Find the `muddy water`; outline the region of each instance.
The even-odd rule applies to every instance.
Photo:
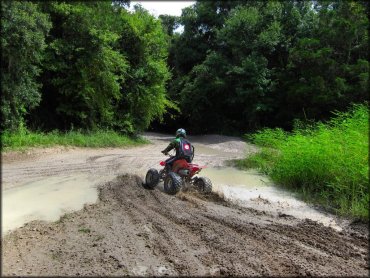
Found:
[[[332,227],[336,230],[342,230],[332,216],[319,211],[311,207],[307,204],[299,200],[290,192],[277,187],[271,182],[268,177],[260,174],[254,170],[243,171],[229,167],[221,168],[207,168],[203,170],[201,174],[211,179],[214,191],[220,192],[225,198],[242,206],[248,207],[273,213],[289,215],[302,219],[307,218],[321,223],[326,226]]]
[[[221,150],[214,148],[199,144],[197,145],[193,144],[195,145],[195,157],[197,157],[197,155],[211,155],[224,156],[225,154],[225,152]]]
[[[9,231],[19,227],[28,222],[34,220],[57,221],[59,217],[67,212],[82,209],[84,204],[96,202],[98,195],[96,185],[109,178],[95,177],[89,176],[85,174],[80,174],[72,176],[63,176],[51,177],[36,181],[24,184],[18,187],[9,189],[2,192],[2,234],[6,234]]]
[[[21,184],[16,187],[2,190],[2,234],[21,226],[29,221],[38,220],[55,221],[66,212],[81,209],[85,203],[94,203],[97,199],[97,185],[105,181],[112,180],[115,176],[109,171],[109,165],[103,164],[101,169],[107,169],[106,173],[90,175],[83,173],[70,173],[66,175],[60,174]],[[291,215],[300,218],[308,218],[339,229],[332,218],[317,211],[297,199],[290,193],[275,187],[267,177],[259,174],[255,171],[242,171],[229,167],[214,168],[210,167],[202,170],[201,175],[209,177],[212,181],[214,190],[223,193],[226,198],[241,205],[261,210]],[[220,144],[199,144],[194,144],[196,152],[195,163],[199,160],[206,164],[216,160],[231,159],[230,154],[235,152],[235,148],[221,148]],[[142,163],[135,165],[128,167],[122,159],[122,166],[117,170],[121,173],[128,171],[132,174],[137,174],[144,178],[148,167]],[[94,164],[82,166],[89,168],[104,160],[110,161],[111,156],[105,155],[94,160]],[[157,189],[163,191],[162,183]],[[157,161],[154,167],[160,169]],[[113,165],[117,165],[116,160]]]

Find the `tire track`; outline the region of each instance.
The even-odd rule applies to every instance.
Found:
[[[99,187],[99,202],[92,205],[86,205],[84,209],[64,216],[62,220],[52,223],[35,221],[19,229],[2,239],[2,245],[6,256],[3,256],[3,275],[10,275],[40,275],[87,275],[91,276],[124,275],[142,276],[185,275],[207,276],[211,275],[246,276],[256,275],[263,276],[309,275],[346,276],[366,276],[368,272],[367,261],[367,254],[358,255],[368,244],[367,239],[355,237],[345,232],[339,233],[321,225],[305,220],[280,218],[231,205],[226,205],[219,200],[214,202],[201,199],[191,195],[169,196],[157,190],[146,190],[141,186],[142,180],[136,176],[124,175]]]

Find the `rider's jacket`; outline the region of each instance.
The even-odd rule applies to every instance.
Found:
[[[168,152],[175,148],[176,150],[176,158],[179,154],[180,143],[181,141],[180,137],[176,137],[178,138],[173,139],[166,148],[165,150],[164,148],[164,152]]]

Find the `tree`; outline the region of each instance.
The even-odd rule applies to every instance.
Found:
[[[165,87],[167,80],[171,77],[166,63],[168,52],[168,42],[160,21],[151,16],[148,12],[139,5],[137,5],[133,14],[123,11],[121,12],[122,28],[119,41],[120,49],[128,59],[130,67],[127,73],[128,77],[121,89],[122,98],[117,107],[117,117],[123,117],[124,121],[115,120],[121,129],[126,129],[131,125],[134,130],[142,130],[148,127],[151,122],[155,119],[160,119],[167,108],[175,107],[167,98]]]
[[[346,110],[351,102],[357,103],[367,100],[369,71],[368,58],[368,19],[366,15],[366,3],[353,1],[274,1],[198,1],[194,6],[184,9],[180,21],[184,26],[184,32],[173,40],[170,52],[174,53],[169,64],[173,65],[174,76],[169,85],[169,93],[173,101],[178,101],[181,109],[181,119],[196,132],[243,132],[267,126],[272,127],[279,126],[288,129],[292,128],[296,119],[305,120],[326,120],[333,110]]]
[[[41,78],[44,85],[42,103],[32,119],[34,124],[49,129],[59,128],[66,130],[73,128],[91,129],[98,128],[110,128],[126,133],[133,133],[146,128],[153,119],[160,118],[166,109],[172,105],[166,98],[165,84],[170,75],[166,64],[168,42],[160,22],[141,7],[137,6],[134,13],[127,12],[121,5],[112,5],[107,1],[101,2],[71,3],[47,2],[42,5],[45,12],[49,13],[53,24],[48,42],[47,58],[44,64],[44,73]]]
[[[2,125],[2,129],[16,130],[24,124],[24,116],[28,113],[29,109],[36,107],[39,103],[41,98],[40,90],[41,84],[36,80],[41,71],[40,65],[44,57],[45,42],[45,38],[51,26],[48,16],[40,11],[37,4],[29,2],[11,1],[1,1],[1,8],[2,15],[1,34],[2,55],[1,64],[1,79],[2,101],[1,105]]]
[[[215,43],[217,46],[215,51],[210,51],[203,63],[194,67],[191,72],[187,83],[182,91],[182,109],[189,118],[189,123],[197,124],[197,131],[206,129],[211,132],[222,131],[232,132],[245,128],[254,129],[261,125],[261,115],[268,110],[271,99],[269,95],[272,89],[271,71],[268,67],[267,57],[272,54],[281,40],[281,28],[279,20],[279,13],[281,13],[281,4],[277,2],[272,2],[259,9],[252,6],[239,6],[229,12],[229,17],[225,20],[223,28],[217,31]],[[270,13],[274,16],[269,17]]]
[[[111,127],[114,114],[114,105],[121,97],[120,88],[125,78],[125,74],[128,66],[125,57],[113,48],[119,37],[111,26],[115,15],[109,2],[85,3],[63,3],[51,2],[42,4],[44,11],[50,14],[53,24],[48,41],[47,58],[44,64],[44,73],[41,78],[44,85],[43,92],[43,100],[34,120],[38,126],[42,124],[46,128],[54,128],[69,129],[73,127],[88,129],[99,127]]]
[[[179,17],[170,15],[160,15],[159,18],[160,19],[165,32],[169,37],[172,37],[174,33],[174,32],[179,26]]]
[[[307,118],[317,120],[330,118],[332,110],[346,110],[351,102],[358,103],[368,99],[368,82],[369,74],[368,51],[368,19],[363,5],[359,2],[341,1],[336,2],[328,1],[319,1],[317,7],[317,23],[314,27],[312,33],[297,40],[296,44],[289,50],[289,59],[285,73],[282,77],[285,95],[282,99],[285,103],[282,107],[290,107],[290,119],[294,118],[303,119]]]

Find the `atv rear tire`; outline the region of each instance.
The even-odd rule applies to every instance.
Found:
[[[203,193],[207,194],[211,192],[212,192],[212,183],[210,179],[205,177],[200,177],[196,180],[195,185],[197,189],[197,190]]]
[[[182,180],[180,176],[173,172],[170,172],[167,176],[164,182],[164,190],[167,194],[174,195],[181,190]]]
[[[145,180],[145,187],[149,189],[152,189],[158,185],[160,177],[158,171],[156,169],[152,168],[150,169],[149,169],[146,175]]]

